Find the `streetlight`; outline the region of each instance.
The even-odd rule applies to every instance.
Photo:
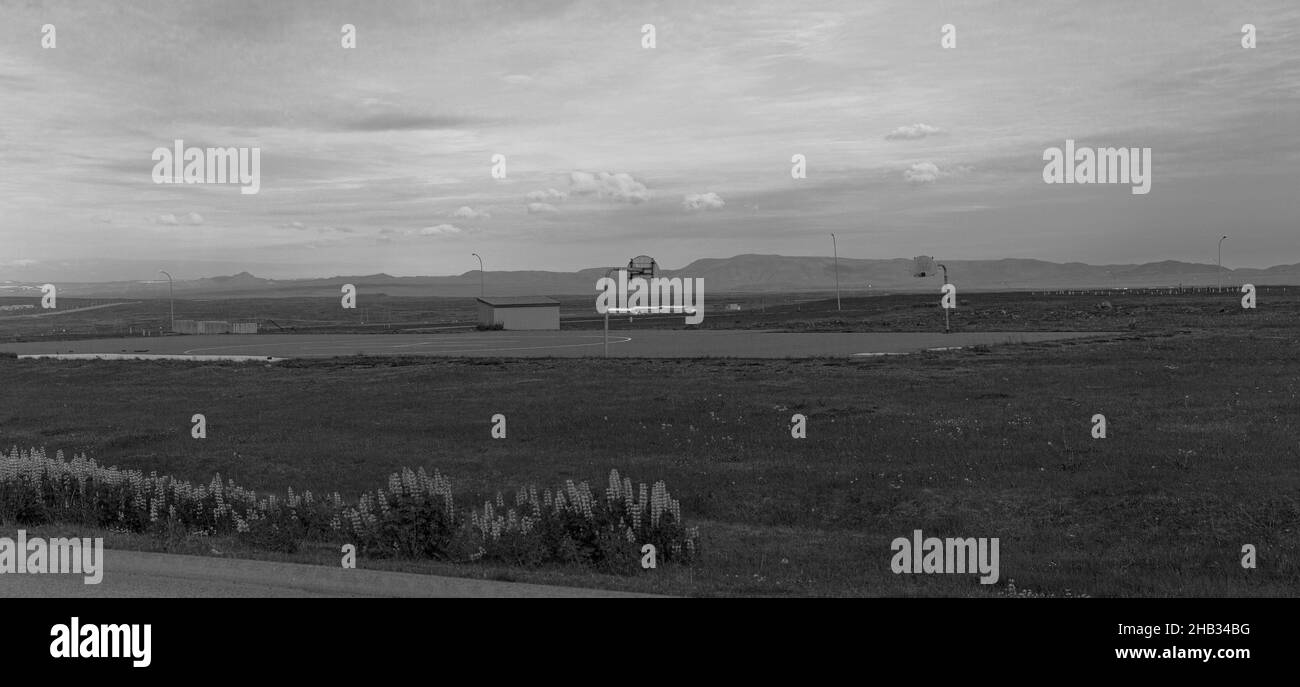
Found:
[[[1216,274],[1216,290],[1221,290],[1221,260],[1222,242],[1228,237],[1225,235],[1221,237],[1218,243],[1218,260]]]
[[[169,306],[171,322],[170,323],[170,331],[175,334],[173,290],[173,280],[171,275],[165,271],[159,269],[159,273],[166,275],[169,281]]]
[[[832,233],[834,259],[837,302],[837,310],[841,310],[840,301],[840,289],[838,275],[838,263],[836,239],[835,234]]]
[[[477,257],[480,263],[480,283],[481,281],[480,297],[484,297],[484,275],[483,262],[481,257],[476,253],[472,253],[472,256]]]

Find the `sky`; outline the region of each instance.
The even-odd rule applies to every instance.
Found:
[[[0,2],[0,270],[119,260],[237,264],[264,278],[456,274],[477,269],[476,251],[490,270],[567,270],[623,264],[633,255],[653,255],[665,269],[736,254],[831,255],[833,232],[840,257],[891,258],[928,254],[951,260],[1013,257],[1100,264],[1179,260],[1214,263],[1220,235],[1225,267],[1259,267],[1300,262],[1300,3],[1289,0],[889,1],[826,2],[594,0],[328,2],[322,0],[55,2]],[[1152,148],[1151,192],[1135,196],[1128,185],[1044,184],[1044,150],[1068,139],[1080,146]],[[153,150],[185,146],[260,148],[260,192],[243,195],[236,184],[155,184]],[[1244,23],[1255,24],[1257,48],[1242,48]],[[342,25],[355,25],[356,48],[343,48]],[[806,158],[806,178],[792,178],[793,155]],[[55,48],[42,48],[43,25],[55,25]],[[941,47],[943,25],[955,26],[955,48]],[[505,178],[492,178],[493,156],[505,155]],[[654,25],[654,48],[643,47],[645,24]]]

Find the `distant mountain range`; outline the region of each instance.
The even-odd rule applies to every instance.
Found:
[[[1215,285],[1216,265],[1170,261],[1122,265],[1063,264],[1031,259],[1002,259],[998,260],[946,260],[949,280],[966,290],[1035,289],[1081,287],[1134,287]],[[179,279],[173,285],[178,298],[288,297],[338,295],[342,284],[351,283],[362,293],[384,293],[391,296],[432,296],[465,297],[479,295],[480,273],[474,270],[456,276],[399,277],[383,274],[285,280],[263,279],[245,271],[229,276]],[[662,276],[703,278],[707,293],[833,291],[836,283],[835,261],[829,257],[799,257],[747,254],[729,258],[696,260],[682,269],[661,271]],[[573,272],[525,271],[487,271],[483,276],[486,293],[493,295],[581,295],[594,293],[596,280],[605,274],[606,268],[591,268]],[[913,259],[838,259],[839,285],[843,292],[934,290],[942,277],[913,278]],[[164,282],[121,281],[57,283],[60,296],[140,298],[166,297],[168,283]],[[1222,270],[1222,284],[1300,284],[1300,263],[1259,269],[1245,268]],[[0,281],[0,296],[39,296],[42,282]]]

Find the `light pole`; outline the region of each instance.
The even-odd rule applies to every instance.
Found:
[[[484,297],[484,271],[482,258],[476,253],[472,253],[472,256],[476,257],[480,263],[480,297]]]
[[[1218,258],[1216,274],[1216,290],[1221,290],[1221,262],[1222,242],[1228,237],[1225,235],[1221,237],[1218,243]]]
[[[832,233],[834,259],[837,303],[837,311],[842,309],[840,303],[840,289],[838,275],[838,263],[836,239],[835,234]]]
[[[165,271],[159,269],[159,273],[166,275],[169,281],[169,300],[170,322],[170,332],[175,333],[174,316],[173,284],[173,280],[171,275]]]

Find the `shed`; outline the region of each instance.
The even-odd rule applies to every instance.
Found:
[[[559,330],[559,302],[551,298],[540,296],[494,296],[477,298],[479,326],[485,328],[500,324],[502,329],[511,330]]]

